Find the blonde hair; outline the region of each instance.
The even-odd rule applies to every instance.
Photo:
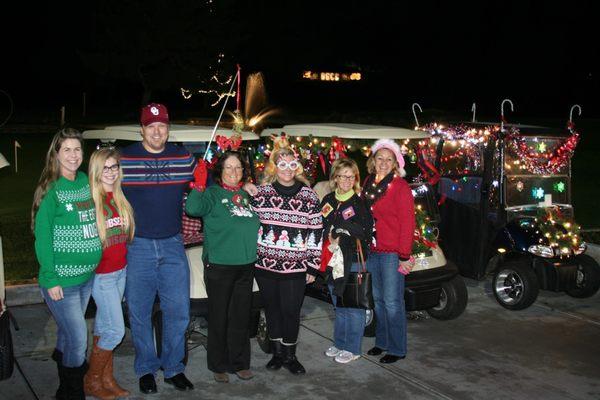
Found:
[[[103,247],[107,247],[106,228],[106,218],[104,212],[104,206],[106,195],[102,182],[102,173],[107,159],[112,158],[118,163],[120,160],[120,154],[118,150],[114,148],[104,148],[95,151],[90,158],[88,173],[91,193],[95,204],[98,233],[102,243]],[[133,240],[135,229],[135,225],[132,207],[125,197],[121,187],[121,180],[123,173],[119,164],[119,173],[114,183],[113,190],[113,201],[123,225],[123,231],[127,234],[129,242]]]
[[[277,177],[277,162],[281,157],[290,156],[297,158],[296,154],[290,146],[286,137],[284,135],[273,138],[273,150],[265,167],[261,182],[263,184],[269,184],[274,182]],[[299,166],[295,173],[294,178],[310,187],[310,182],[304,173],[304,169],[300,161]]]
[[[35,225],[35,218],[41,202],[53,183],[59,179],[61,175],[60,163],[58,159],[58,153],[63,143],[69,139],[75,139],[79,141],[80,145],[83,145],[83,139],[82,135],[78,130],[71,128],[63,128],[54,135],[46,155],[46,161],[34,193],[33,202],[31,212],[31,229],[34,233]]]
[[[354,192],[358,194],[361,190],[360,185],[360,174],[357,163],[353,159],[347,158],[339,158],[332,164],[329,180],[330,189],[335,190],[336,188],[336,184],[335,180],[336,176],[340,173],[340,171],[346,168],[351,169],[355,177],[353,188]]]
[[[375,157],[378,152],[383,149],[379,149],[376,153],[371,153],[366,163],[368,173],[370,174],[374,174],[376,173],[375,164]],[[394,163],[393,170],[395,174],[401,177],[405,177],[406,176],[406,172],[404,168],[400,168],[398,161],[395,157],[394,153],[390,150],[385,148],[382,148],[391,152],[394,157]]]

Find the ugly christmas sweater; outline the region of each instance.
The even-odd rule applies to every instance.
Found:
[[[189,182],[193,180],[193,173],[196,163],[195,159],[184,147],[169,143],[165,143],[165,149],[160,153],[150,153],[143,146],[142,142],[137,142],[122,149],[121,165],[123,172],[122,188],[125,195],[133,208],[136,225],[135,236],[152,239],[164,239],[180,233],[183,209],[183,196]]]
[[[295,279],[303,278],[307,271],[312,274],[317,274],[320,266],[321,249],[322,223],[318,197],[314,191],[300,182],[296,182],[293,186],[287,187],[275,182],[271,184],[259,186],[257,194],[251,198],[251,205],[259,217],[261,223],[258,233],[257,260],[255,266],[257,275],[265,275],[272,278]]]
[[[247,193],[242,190],[229,190],[217,185],[212,185],[204,191],[193,190],[189,195],[186,204],[186,211],[189,215],[203,217],[204,227],[204,243],[203,254],[210,263],[222,265],[242,265],[254,263],[257,257],[257,234],[260,224],[258,217],[250,207]]]
[[[37,258],[40,265],[39,276],[39,285],[44,288],[51,288],[57,286],[67,287],[77,285],[88,281],[92,276],[101,258],[102,252],[102,246],[99,238],[96,224],[95,207],[91,195],[87,176],[83,172],[78,172],[74,181],[61,177],[53,183],[41,202],[35,217],[35,249]]]
[[[371,210],[374,222],[373,242],[370,251],[392,253],[397,253],[400,259],[406,260],[410,258],[415,227],[414,200],[410,185],[402,178],[391,173],[376,185],[374,181],[374,175],[369,175],[365,180],[362,195]]]
[[[124,229],[122,220],[115,205],[112,192],[107,192],[104,202],[105,227],[106,231],[106,246],[103,251],[101,260],[96,270],[96,273],[111,273],[122,269],[126,266],[127,262],[126,258],[127,252],[126,244],[128,237]]]

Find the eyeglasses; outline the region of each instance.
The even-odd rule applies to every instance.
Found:
[[[288,162],[284,160],[281,160],[276,164],[279,169],[283,170],[288,169],[293,171],[297,170],[300,166],[299,162],[295,160]]]
[[[115,172],[119,171],[120,164],[117,163],[110,166],[104,166],[103,169],[103,173]]]
[[[336,176],[342,180],[347,181],[355,180],[357,178],[353,175],[338,175]]]

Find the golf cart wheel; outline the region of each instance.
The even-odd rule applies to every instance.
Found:
[[[600,267],[596,261],[591,257],[584,254],[584,255],[575,256],[578,264],[574,285],[566,291],[568,295],[577,298],[585,298],[593,296],[600,288]]]
[[[468,294],[465,282],[460,275],[457,275],[449,281],[443,283],[440,292],[440,300],[438,305],[427,310],[427,313],[432,317],[441,320],[449,320],[454,319],[461,315],[465,309],[468,301]]]
[[[493,279],[493,285],[494,296],[500,305],[510,310],[519,310],[527,308],[536,300],[539,293],[539,283],[536,275],[527,261],[523,260],[517,260],[504,263],[495,275]]]
[[[256,339],[259,346],[265,353],[269,354],[271,353],[270,342],[266,322],[266,318],[264,314],[264,310],[261,309],[258,323],[258,327],[256,335]]]
[[[370,310],[366,310],[366,323],[363,336],[366,337],[375,337],[376,333],[376,320],[375,311],[372,309],[368,309]]]

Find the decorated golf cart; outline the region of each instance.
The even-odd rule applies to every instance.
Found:
[[[441,176],[437,188],[441,204],[440,239],[447,257],[457,264],[462,275],[481,280],[490,274],[494,277],[492,286],[495,299],[506,309],[517,310],[526,308],[535,302],[540,289],[565,292],[571,296],[581,298],[592,296],[600,288],[600,267],[592,258],[585,254],[586,246],[579,233],[579,227],[574,220],[574,211],[571,201],[571,159],[580,138],[570,118],[567,129],[553,129],[535,126],[505,124],[502,116],[502,124],[480,123],[474,122],[449,126],[433,124],[420,128],[432,135],[427,155],[438,168]]]
[[[314,181],[323,180],[314,185],[321,197],[332,190],[324,180],[328,179],[330,164],[339,157],[347,156],[356,160],[362,171],[371,145],[376,139],[385,138],[397,140],[402,146],[402,150],[407,161],[406,166],[409,181],[415,198],[417,226],[413,250],[416,261],[415,269],[406,277],[405,299],[407,311],[426,310],[432,316],[439,319],[452,319],[458,317],[464,310],[468,300],[466,286],[456,267],[445,259],[443,252],[437,244],[437,225],[439,216],[436,199],[430,185],[422,179],[417,161],[417,150],[430,136],[425,132],[394,127],[351,124],[339,124],[324,123],[287,125],[280,128],[264,130],[260,136],[267,137],[273,135],[286,134],[303,161],[307,173]],[[307,288],[307,294],[327,301],[331,301],[325,282],[319,279]],[[373,335],[375,326],[373,313],[369,311],[365,335]]]
[[[208,312],[207,295],[204,280],[204,266],[202,261],[203,249],[203,237],[200,220],[184,216],[183,227],[183,234],[190,271],[190,329],[193,330],[204,324],[200,318],[207,319]],[[207,147],[213,136],[223,147],[227,141],[234,140],[231,129],[215,128],[208,126],[182,125],[170,124],[169,141],[185,146],[189,152],[198,157],[202,157],[206,154],[208,162],[213,156],[213,152],[219,146]],[[126,146],[132,142],[141,140],[140,129],[139,125],[108,126],[101,130],[87,130],[82,134],[87,141],[98,141],[103,145]],[[256,282],[254,282],[253,293],[251,328],[252,336],[256,335],[259,326],[261,303]],[[160,345],[160,339],[162,322],[159,304],[156,305],[152,319],[157,337],[156,344]],[[255,142],[259,139],[258,135],[245,131],[240,133],[242,142],[247,144]],[[248,151],[247,147],[244,151]]]

